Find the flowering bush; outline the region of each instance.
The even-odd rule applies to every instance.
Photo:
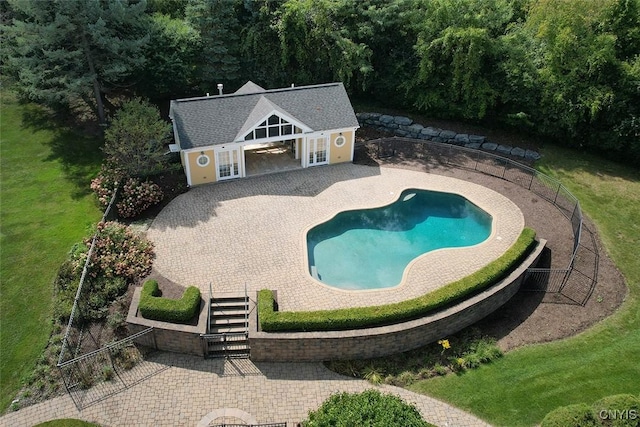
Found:
[[[146,276],[150,273],[154,256],[153,244],[145,238],[133,232],[131,228],[117,222],[100,222],[97,227],[98,232],[94,249],[88,268],[88,274],[92,277],[102,277],[109,278],[120,277],[130,281]],[[71,258],[77,272],[81,272],[85,262],[91,242],[91,237],[85,241],[85,247],[75,246]]]
[[[96,195],[100,204],[104,208],[106,208],[111,199],[116,187],[121,179],[121,174],[114,170],[107,168],[103,165],[98,175],[91,182],[90,188]]]
[[[116,205],[119,217],[128,218],[138,215],[150,207],[160,202],[163,197],[162,191],[158,185],[148,181],[142,182],[136,178],[130,178],[125,181],[119,201]]]

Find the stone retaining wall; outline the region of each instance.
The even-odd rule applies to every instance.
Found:
[[[152,327],[154,331],[150,334],[146,334],[136,340],[136,343],[142,345],[160,350],[166,351],[204,356],[203,344],[200,335],[206,333],[207,316],[208,312],[204,301],[201,302],[200,313],[197,326],[189,325],[177,324],[146,319],[138,315],[138,309],[142,287],[137,287],[134,292],[133,298],[128,312],[127,321],[130,334],[134,334]]]
[[[525,277],[527,268],[536,266],[547,240],[541,240],[533,251],[516,270],[498,284],[452,307],[418,319],[388,326],[364,329],[341,331],[285,333],[269,333],[257,331],[257,314],[252,315],[249,339],[251,350],[251,359],[255,361],[288,362],[313,362],[331,360],[361,359],[385,356],[414,349],[455,333],[475,323],[493,312],[507,302],[519,289]]]
[[[532,161],[537,160],[541,157],[539,153],[535,151],[489,141],[485,136],[478,135],[460,134],[450,130],[445,130],[432,127],[425,127],[404,116],[394,116],[377,113],[365,113],[356,113],[360,126],[368,126],[383,131],[391,133],[397,136],[428,140],[436,142],[453,144],[470,148],[496,152],[502,155],[510,155],[516,157],[524,158]]]

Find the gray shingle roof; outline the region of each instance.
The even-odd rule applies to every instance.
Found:
[[[246,83],[234,93],[237,94],[245,94],[252,93],[263,92],[266,90],[265,89],[251,81],[249,81]]]
[[[181,149],[187,149],[234,142],[250,128],[272,111],[284,113],[315,131],[353,127],[358,127],[358,122],[346,92],[342,83],[334,83],[269,90],[265,90],[249,82],[237,92],[232,94],[208,97],[181,99],[171,101],[170,114],[180,141]],[[243,90],[256,88],[257,92],[247,93]]]

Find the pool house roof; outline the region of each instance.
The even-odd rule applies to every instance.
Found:
[[[249,81],[234,93],[225,95],[211,96],[173,100],[170,107],[170,117],[174,123],[176,141],[183,150],[227,143],[244,140],[245,135],[271,115],[275,114],[286,119],[306,132],[358,127],[358,122],[344,87],[342,83],[334,83],[266,90],[253,82]]]

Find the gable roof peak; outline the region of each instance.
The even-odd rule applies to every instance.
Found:
[[[283,115],[295,120],[297,120],[288,112],[262,95],[258,100],[251,112],[249,114],[243,125],[238,132],[234,140],[242,139],[247,132],[264,120],[271,114]],[[300,123],[301,126],[308,128],[304,123]]]
[[[241,87],[235,92],[233,93],[238,94],[251,94],[256,93],[265,92],[266,90],[260,86],[249,80]]]

